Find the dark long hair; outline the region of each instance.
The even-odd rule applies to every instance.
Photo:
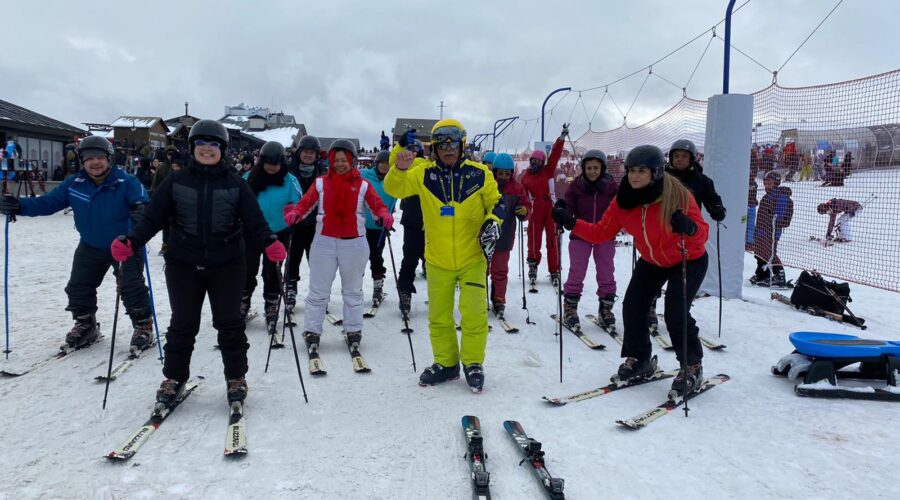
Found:
[[[257,195],[271,186],[283,186],[288,170],[286,163],[283,160],[279,166],[279,170],[274,174],[269,174],[264,168],[262,159],[261,158],[251,170],[249,175],[248,182],[253,192]]]

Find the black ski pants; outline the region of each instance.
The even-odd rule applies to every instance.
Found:
[[[252,295],[258,283],[256,278],[259,272],[260,266],[260,260],[262,260],[262,273],[264,290],[264,294],[271,295],[280,295],[281,285],[278,276],[278,264],[271,261],[266,257],[264,249],[260,249],[251,241],[245,239],[245,248],[246,272],[244,290],[244,295]],[[287,228],[275,234],[277,237],[286,247],[291,236],[291,229]]]
[[[299,278],[299,268],[304,252],[308,260],[312,243],[316,233],[316,225],[298,225],[293,226],[291,237],[288,276],[290,281],[297,281]]]
[[[247,353],[249,346],[245,332],[245,324],[240,313],[240,301],[245,279],[245,259],[240,259],[226,265],[208,269],[176,262],[168,262],[165,271],[171,311],[171,321],[166,335],[165,356],[163,376],[185,382],[190,376],[190,362],[195,340],[200,328],[202,306],[208,294],[213,320],[213,326],[218,332],[218,343],[224,366],[225,379],[242,378],[248,370]]]
[[[383,250],[386,244],[386,230],[380,229],[366,229],[366,238],[368,243],[370,254],[369,258],[371,274],[373,279],[384,279],[386,275],[386,268],[384,264]]]
[[[97,310],[97,289],[112,266],[114,276],[118,274],[118,264],[113,259],[109,249],[97,249],[80,242],[74,253],[72,267],[69,281],[65,288],[68,299],[67,311],[71,311],[74,317],[86,314],[94,314]],[[124,262],[122,277],[122,300],[128,314],[141,319],[149,314],[149,293],[144,281],[143,270],[144,265],[143,254],[143,247],[136,247],[134,255]]]
[[[410,293],[416,293],[416,289],[414,283],[416,273],[420,260],[424,260],[425,244],[425,235],[423,229],[409,225],[404,225],[403,248],[403,254],[400,267],[398,283],[399,291]]]
[[[664,319],[678,360],[683,361],[684,307],[682,288],[682,268],[681,264],[668,268],[664,268],[653,265],[642,258],[637,261],[623,301],[624,342],[621,353],[622,357],[649,358],[652,353],[651,339],[647,322],[647,312],[650,305],[660,291],[663,285],[667,283],[664,305]],[[698,338],[699,329],[690,313],[691,304],[706,274],[709,256],[705,254],[699,258],[687,261],[687,364],[698,364],[703,358],[702,346]]]

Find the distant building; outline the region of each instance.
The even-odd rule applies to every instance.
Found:
[[[225,106],[225,114],[218,121],[226,125],[230,132],[236,128],[240,130],[243,135],[238,141],[241,146],[253,149],[257,148],[265,142],[272,140],[278,141],[287,148],[299,138],[307,134],[305,125],[297,123],[294,116],[279,112],[272,111],[268,108],[249,106],[242,103],[236,106]]]
[[[425,144],[431,143],[431,131],[433,127],[439,120],[435,119],[398,118],[392,131],[392,139],[393,143],[397,143],[401,135],[405,133],[410,128],[417,129],[417,138]]]
[[[134,116],[121,116],[110,124],[113,129],[113,135],[115,142],[127,148],[140,150],[145,144],[153,148],[164,148],[167,144],[167,134],[171,131],[161,117]]]
[[[53,168],[61,163],[65,144],[75,142],[76,138],[86,135],[87,131],[67,124],[0,99],[0,143],[5,147],[7,140],[14,138],[21,148],[22,154],[20,160],[30,165],[37,165],[48,179],[52,173]]]

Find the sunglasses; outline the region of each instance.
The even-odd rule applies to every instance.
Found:
[[[436,148],[441,151],[452,150],[459,148],[461,142],[455,141],[449,141],[447,142],[443,142],[436,144]]]
[[[199,139],[194,142],[195,146],[209,146],[217,148],[221,148],[221,144],[219,142],[215,141],[210,141]]]

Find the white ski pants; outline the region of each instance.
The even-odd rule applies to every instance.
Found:
[[[363,322],[363,282],[365,267],[369,259],[369,248],[366,238],[342,239],[317,234],[312,243],[309,258],[310,271],[304,319],[304,327],[306,331],[322,334],[323,323],[331,294],[332,285],[337,271],[340,271],[343,306],[343,327],[345,332],[361,331]]]

